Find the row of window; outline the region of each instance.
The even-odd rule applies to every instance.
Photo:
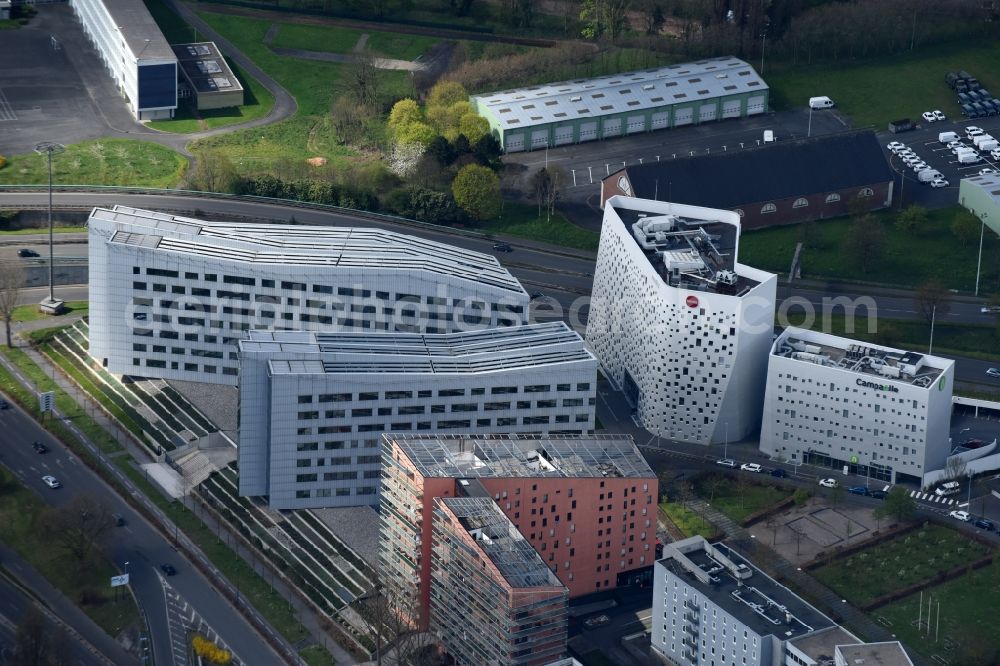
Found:
[[[203,372],[209,374],[218,374],[219,367],[207,364],[199,366],[199,364],[185,362],[181,368],[181,362],[175,361],[169,361],[169,369],[174,370],[182,370],[188,372]],[[142,359],[133,357],[132,362],[134,366],[139,367],[144,366],[150,368],[167,369],[168,365],[168,361],[156,359],[145,359],[144,364]],[[231,376],[238,376],[240,370],[236,367],[221,366],[221,374]]]
[[[414,391],[410,390],[389,390],[380,393],[376,391],[353,393],[334,393],[313,395],[309,394],[297,395],[297,404],[377,401],[381,398],[387,400],[413,399]],[[517,394],[523,389],[523,393],[546,393],[552,391],[552,384],[540,384],[539,385],[491,387],[490,394],[497,395]],[[436,397],[466,397],[466,389],[462,388],[438,389]],[[417,399],[434,397],[433,389],[415,391]],[[573,391],[571,383],[556,384],[556,391],[561,392]],[[471,388],[468,394],[472,396],[481,396],[486,394],[486,388]],[[581,382],[576,384],[576,391],[590,391],[590,382]]]
[[[414,423],[408,421],[390,423],[387,428],[386,423],[364,424],[351,424],[324,427],[323,430],[328,433],[375,432],[397,432],[415,430],[428,430],[435,429],[433,422],[420,422]],[[546,415],[522,416],[520,420],[521,425],[543,425],[551,423],[570,423],[571,415],[567,414],[559,414],[554,416]],[[436,429],[445,429],[468,428],[472,427],[472,419],[450,419],[437,421]],[[501,427],[518,425],[518,417],[497,417],[496,426]],[[490,427],[494,424],[490,418],[479,418],[475,422],[477,428]],[[584,413],[575,415],[573,421],[577,423],[589,423],[591,415]],[[153,367],[165,367],[163,366],[149,366]]]
[[[792,203],[792,208],[800,208],[809,206],[809,202],[807,198],[803,197],[799,197]],[[872,188],[865,187],[859,190],[857,197],[865,198],[874,196],[874,192]],[[777,211],[777,206],[773,203],[766,203],[760,210],[761,214],[772,213]],[[841,197],[839,193],[831,193],[826,196],[825,203],[835,203],[840,201]],[[735,212],[741,217],[745,216],[744,209],[735,209]]]

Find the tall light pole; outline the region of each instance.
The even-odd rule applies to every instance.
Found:
[[[813,109],[812,105],[810,103],[809,110],[809,116],[807,133],[807,137],[811,137],[811,123],[812,119]]]
[[[986,212],[981,215],[981,233],[980,237],[976,279],[975,288],[975,295],[978,296],[979,288],[983,244],[985,228],[985,224]]]
[[[762,41],[761,64],[760,70],[760,74],[762,77],[764,73],[765,57],[766,37],[767,35],[766,30],[761,33]]]
[[[936,316],[936,304],[932,306],[932,316],[930,330],[930,335],[928,355],[932,355],[933,344],[934,328]]]
[[[49,296],[40,305],[41,310],[50,314],[57,314],[63,309],[63,301],[56,299],[54,295],[54,261],[53,226],[52,211],[53,207],[52,158],[53,154],[62,154],[65,150],[65,145],[53,142],[43,142],[36,144],[34,149],[37,154],[47,156],[48,176],[48,218],[49,240]]]

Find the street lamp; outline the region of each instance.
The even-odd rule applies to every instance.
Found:
[[[981,270],[982,256],[982,252],[985,228],[986,213],[981,213],[981,233],[980,237],[976,279],[975,288],[975,296],[978,296]]]
[[[59,314],[62,310],[65,303],[61,300],[57,300],[54,295],[54,255],[52,210],[53,206],[52,197],[52,155],[65,152],[65,145],[53,142],[43,142],[36,144],[34,149],[37,154],[47,156],[48,176],[48,218],[49,240],[49,297],[40,303],[40,310],[49,314]]]

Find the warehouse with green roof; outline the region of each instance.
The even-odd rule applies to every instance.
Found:
[[[653,131],[729,118],[739,118],[765,113],[768,105],[768,86],[748,63],[733,57],[722,57],[596,78],[569,81],[473,96],[469,99],[477,113],[487,119],[494,134],[507,153],[545,148]]]

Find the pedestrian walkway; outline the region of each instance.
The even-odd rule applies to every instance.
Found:
[[[63,625],[72,638],[94,654],[102,657],[109,666],[116,666],[120,664],[137,664],[139,659],[127,652],[112,638],[71,601],[67,598],[15,551],[0,542],[0,558],[6,571],[42,603],[50,619]]]
[[[937,495],[933,493],[927,493],[916,491],[911,491],[909,496],[917,500],[920,500],[925,502],[943,504],[941,505],[950,506],[956,504],[956,500]]]
[[[311,606],[304,602],[293,588],[275,575],[259,559],[240,543],[216,520],[205,520],[206,524],[222,540],[227,542],[240,557],[250,564],[261,577],[271,583],[276,592],[288,601],[295,611],[295,615],[316,642],[327,648],[338,663],[353,663],[357,660],[332,640],[323,626],[330,621],[315,612]],[[152,462],[146,450],[135,443],[131,436],[108,417],[97,403],[54,367],[45,356],[22,341],[19,348],[51,377],[55,383],[83,409],[130,454],[137,463]],[[180,545],[217,584],[219,591],[227,596],[237,600],[237,605],[243,613],[255,620],[254,624],[290,653],[295,651],[239,593],[239,589],[216,568],[196,544],[181,533]],[[174,523],[136,487],[115,464],[106,463],[106,469],[167,532],[174,533]],[[53,416],[63,420],[65,424],[94,456],[102,456],[94,443],[70,421],[55,410]],[[0,363],[29,386],[33,386],[4,355],[0,355]],[[188,509],[193,508],[192,500],[188,498],[183,502]],[[51,326],[54,319],[45,320]]]

